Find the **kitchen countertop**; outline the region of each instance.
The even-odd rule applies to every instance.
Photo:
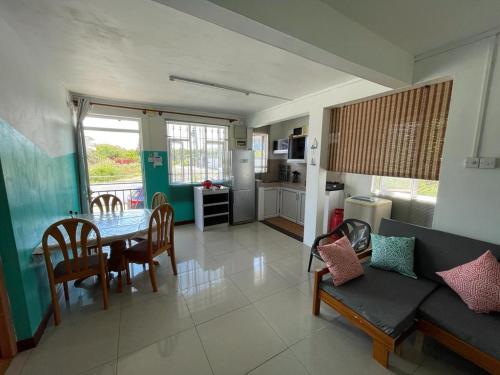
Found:
[[[261,180],[256,180],[256,182],[257,188],[262,187],[282,187],[301,191],[305,191],[306,190],[306,186],[304,184],[298,183],[283,182],[279,181],[269,182],[265,182]]]

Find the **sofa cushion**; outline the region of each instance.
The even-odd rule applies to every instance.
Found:
[[[480,313],[500,312],[500,262],[492,255],[489,250],[480,257],[473,261],[446,271],[439,272],[437,273],[461,298],[471,310]]]
[[[379,229],[379,234],[386,236],[396,236],[415,237],[414,264],[414,270],[418,277],[424,277],[434,281],[442,285],[446,285],[442,279],[436,272],[450,269],[473,260],[482,255],[485,251],[490,250],[497,259],[500,259],[500,245],[493,244],[453,234],[388,219],[382,219]]]
[[[414,279],[402,276],[394,272],[386,271],[370,267],[364,264],[364,275],[338,287],[334,286],[330,277],[325,277],[318,287],[323,290],[353,310],[387,334],[395,338],[405,331],[413,324],[418,306],[438,285],[434,282],[423,279]]]
[[[414,272],[414,249],[415,237],[384,236],[376,234],[371,234],[372,248],[371,263],[369,264],[373,267],[396,272],[408,277],[417,278]]]
[[[418,310],[418,317],[426,320],[439,326],[450,333],[480,350],[489,354],[496,358],[500,359],[500,341],[499,337],[500,327],[500,313],[478,314],[468,308],[454,291],[447,287],[439,287],[421,304]]]
[[[325,262],[333,278],[334,285],[339,286],[357,277],[363,275],[363,269],[359,260],[346,235],[340,239],[330,244],[318,246],[318,250],[322,258]]]

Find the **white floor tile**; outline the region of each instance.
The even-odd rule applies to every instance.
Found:
[[[116,375],[117,364],[116,360],[110,362],[92,369],[79,374],[80,375]]]
[[[291,345],[321,329],[329,324],[329,321],[319,316],[317,317],[312,314],[312,304],[310,299],[295,288],[291,288],[256,302],[255,306],[262,314],[282,339],[289,345]]]
[[[121,313],[120,332],[119,349],[118,353],[120,356],[137,350],[169,336],[190,328],[194,325],[185,302],[181,296],[176,297],[166,297],[152,298],[137,304],[123,308]]]
[[[285,345],[254,307],[249,306],[202,324],[197,327],[204,347],[215,375],[233,375],[244,374],[253,369],[268,359],[286,349]]]
[[[305,368],[296,358],[291,350],[287,350],[269,360],[260,366],[256,369],[250,372],[249,375],[309,375]]]
[[[119,358],[117,375],[135,375],[139,374],[150,375],[160,374],[199,375],[211,375],[212,373],[208,362],[198,336],[194,328],[173,336],[166,338],[140,350]]]
[[[251,302],[241,293],[231,280],[227,279],[220,279],[212,282],[199,285],[184,291],[183,294],[195,324],[199,324],[207,321],[247,305]]]
[[[120,309],[114,309],[105,311],[90,313],[84,318],[72,321],[67,319],[62,321],[61,325],[54,327],[49,327],[45,332],[40,343],[31,353],[22,371],[22,375],[34,374],[38,375],[49,374],[74,374],[88,370],[116,359],[119,331]]]
[[[252,269],[244,271],[230,276],[230,277],[250,301],[254,302],[258,300],[274,294],[291,286],[292,284],[287,281],[271,268],[266,265]]]

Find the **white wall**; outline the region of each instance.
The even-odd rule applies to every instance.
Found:
[[[464,168],[463,164],[466,157],[471,156],[474,132],[477,125],[480,105],[480,98],[484,83],[483,79],[487,61],[487,53],[490,41],[488,39],[427,58],[415,64],[415,81],[420,82],[442,77],[450,76],[454,79],[451,104],[441,166],[440,184],[433,226],[443,230],[500,244],[500,168],[489,170]],[[500,64],[497,63],[493,73],[490,98],[487,107],[483,140],[480,149],[481,156],[500,157],[500,83]]]

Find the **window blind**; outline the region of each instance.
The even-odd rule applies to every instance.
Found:
[[[333,171],[386,176],[415,178],[429,180],[438,180],[443,146],[447,123],[452,87],[452,81],[446,81],[384,96],[332,109],[330,136],[329,170]]]

